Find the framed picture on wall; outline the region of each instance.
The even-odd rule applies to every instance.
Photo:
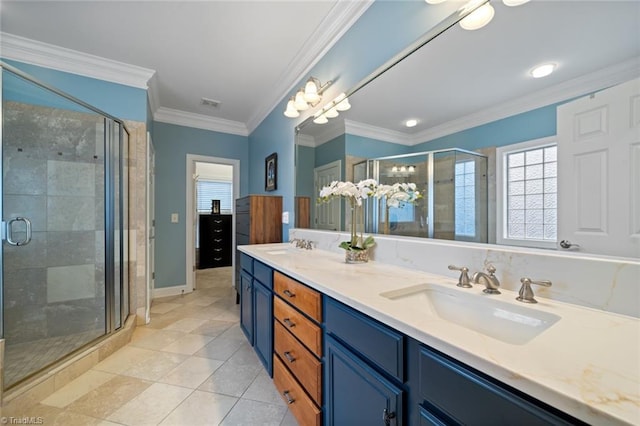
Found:
[[[265,158],[265,191],[272,191],[277,189],[277,153],[274,153]]]

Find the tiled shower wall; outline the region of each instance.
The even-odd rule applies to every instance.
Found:
[[[92,330],[98,336],[104,333],[104,181],[103,119],[96,115],[5,101],[3,108],[3,149],[4,213],[5,219],[23,215],[32,221],[32,240],[30,244],[18,247],[4,245],[5,337],[8,342],[16,343]]]
[[[17,343],[94,329],[96,337],[104,333],[104,184],[103,120],[95,115],[10,102],[4,102],[3,149],[4,205],[5,219],[23,214],[32,220],[32,243],[22,247],[5,246],[4,271],[5,338],[10,342]],[[129,311],[144,318],[146,302],[146,127],[144,123],[126,122],[130,134],[127,164],[129,168],[129,263],[124,270],[129,276]]]

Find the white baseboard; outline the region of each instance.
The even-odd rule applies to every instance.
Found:
[[[179,285],[181,286],[176,286],[160,288],[153,288],[153,299],[163,297],[173,296],[190,293],[193,290],[187,290],[187,285]]]

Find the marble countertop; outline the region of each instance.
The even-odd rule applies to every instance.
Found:
[[[298,249],[287,243],[239,246],[239,250],[331,297],[336,299],[400,331],[411,337],[573,416],[591,424],[623,424],[640,425],[640,319],[577,306],[538,297],[538,304],[528,305],[515,301],[516,292],[505,290],[499,295],[484,295],[479,285],[466,289],[455,287],[456,281],[451,278],[372,261],[365,264],[345,264],[343,256],[328,251]],[[473,294],[521,307],[526,307],[560,316],[560,320],[528,342],[520,344],[510,344],[440,318],[427,310],[422,312],[409,308],[399,300],[392,300],[380,294],[425,283],[444,287],[448,292],[457,291]]]

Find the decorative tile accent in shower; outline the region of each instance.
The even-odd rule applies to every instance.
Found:
[[[48,303],[96,297],[95,296],[95,265],[91,264],[85,265],[76,265],[56,267],[51,267],[47,269],[47,299]]]

